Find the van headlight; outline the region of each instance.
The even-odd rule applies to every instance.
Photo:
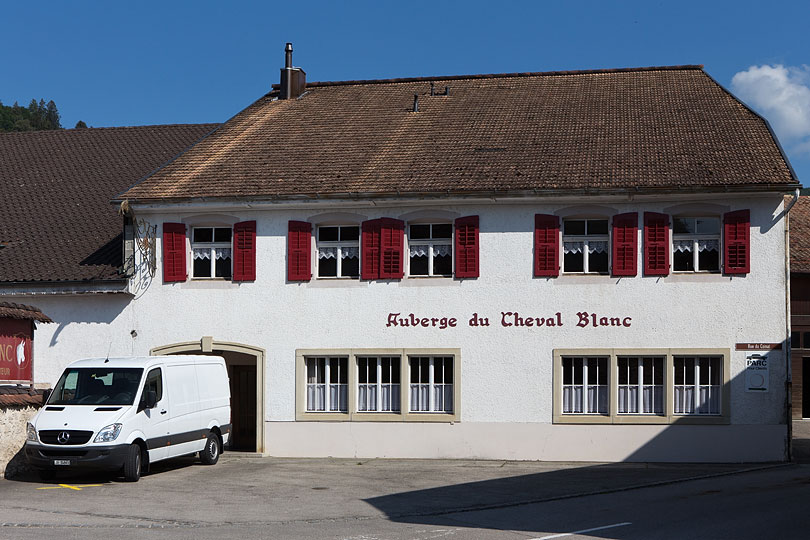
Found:
[[[111,424],[101,429],[97,435],[94,440],[95,443],[106,442],[110,442],[115,440],[121,431],[122,425],[121,423],[114,423],[116,424]]]
[[[27,422],[26,426],[27,436],[27,441],[36,442],[37,442],[37,436],[36,431],[32,423],[28,422]]]

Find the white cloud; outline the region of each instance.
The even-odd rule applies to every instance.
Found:
[[[810,66],[795,67],[779,65],[751,66],[748,70],[739,72],[732,77],[731,86],[734,93],[768,119],[776,134],[787,150],[800,154],[810,154]]]

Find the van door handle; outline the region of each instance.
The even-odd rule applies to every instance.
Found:
[[[161,410],[160,413],[162,415],[167,413],[167,410]]]

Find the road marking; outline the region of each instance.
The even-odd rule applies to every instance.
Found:
[[[618,527],[624,526],[633,524],[630,522],[623,522],[620,523],[603,526],[581,530],[566,533],[562,533],[533,539],[530,540],[545,540],[564,537],[569,536],[601,530]]]
[[[57,489],[68,489],[73,490],[80,491],[84,488],[91,487],[101,487],[102,484],[75,485],[64,484],[60,484],[57,486],[52,486],[42,487],[36,488],[40,490]]]

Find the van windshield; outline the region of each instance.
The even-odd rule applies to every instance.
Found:
[[[131,405],[135,397],[143,371],[143,368],[68,368],[62,375],[54,389],[48,401],[48,405]]]

